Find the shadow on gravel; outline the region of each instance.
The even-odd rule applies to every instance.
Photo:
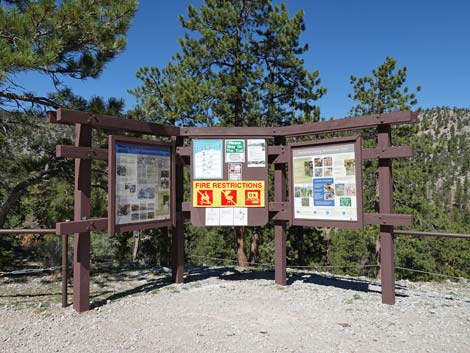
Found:
[[[309,284],[334,287],[347,290],[351,290],[360,292],[381,293],[380,288],[380,283],[369,280],[357,279],[339,276],[305,273],[296,273],[294,274],[288,274],[287,285],[290,285],[298,281]],[[215,276],[223,280],[235,281],[246,280],[274,280],[274,271],[270,270],[252,270],[240,271],[231,267],[226,267],[214,269],[208,268],[193,269],[185,279],[186,283],[202,280]],[[395,294],[400,297],[408,297],[408,295],[400,293]],[[396,284],[396,290],[407,288]],[[379,287],[379,289],[370,288],[370,286]]]
[[[94,302],[90,304],[90,309],[93,309],[102,306],[106,304],[108,300],[114,301],[125,297],[130,296],[135,294],[148,293],[161,288],[172,284],[171,275],[166,277],[161,278],[154,280],[152,280],[144,284],[119,292],[113,294],[104,298]]]

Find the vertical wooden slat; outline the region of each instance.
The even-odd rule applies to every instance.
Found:
[[[275,220],[274,223],[275,247],[275,283],[279,285],[286,285],[286,221]],[[274,202],[287,202],[286,187],[286,164],[275,164],[274,179]],[[281,137],[275,137],[275,145],[285,145],[285,138]]]
[[[68,303],[68,293],[67,288],[68,290],[68,235],[62,235],[62,269],[61,267],[62,273],[62,306],[63,308],[67,307]]]
[[[389,225],[380,225],[380,261],[381,273],[382,295],[382,303],[391,305],[395,304],[395,284],[394,251],[394,243],[393,226]],[[379,205],[380,213],[385,213],[389,214],[393,213],[393,194],[392,171],[392,159],[379,159]],[[391,125],[380,125],[378,128],[378,148],[385,148],[391,146]]]
[[[182,210],[183,196],[184,190],[183,186],[184,174],[184,167],[183,160],[176,153],[176,147],[183,145],[183,138],[179,137],[172,137],[175,144],[173,151],[172,162],[172,184],[171,186],[172,190],[171,194],[174,195],[172,202],[172,206],[174,223],[172,229],[172,261],[173,265],[172,274],[172,281],[175,283],[184,283],[184,219]]]
[[[90,268],[90,231],[75,234],[74,239],[73,283],[73,306],[76,311],[81,312],[89,310]],[[82,220],[90,217],[91,203],[91,160],[75,159],[75,166],[74,215],[74,220]],[[75,124],[75,146],[80,147],[91,147],[91,143],[92,131],[90,126],[87,125]]]

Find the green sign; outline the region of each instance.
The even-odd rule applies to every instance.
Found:
[[[225,162],[228,163],[242,162],[242,164],[245,160],[245,140],[241,139],[235,139],[233,140],[225,140]]]
[[[244,153],[245,147],[245,141],[243,140],[226,140],[225,147],[225,152],[228,153]]]

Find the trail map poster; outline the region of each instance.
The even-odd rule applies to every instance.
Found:
[[[162,146],[140,145],[118,142],[115,146],[115,162],[116,166],[115,183],[115,196],[116,200],[115,209],[115,224],[126,224],[170,219],[170,175],[171,165],[170,161],[171,151],[170,147]]]
[[[332,144],[294,148],[292,150],[293,198],[294,202],[293,219],[321,220],[342,221],[358,221],[358,207],[357,188],[362,188],[357,183],[357,175],[356,168],[362,168],[356,165],[355,141],[350,143]]]
[[[222,149],[223,141],[221,140],[193,140],[193,156],[194,160],[193,171],[193,179],[223,179],[223,147]]]

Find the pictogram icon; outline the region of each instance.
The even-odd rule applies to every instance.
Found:
[[[200,206],[212,206],[213,202],[214,202],[213,197],[213,190],[198,190],[197,193],[197,205]]]

